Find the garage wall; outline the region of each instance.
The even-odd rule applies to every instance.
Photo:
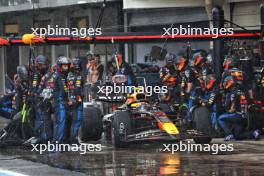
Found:
[[[134,44],[134,59],[136,63],[144,63],[144,56],[149,53],[151,52],[152,45],[153,46],[159,46],[161,47],[165,44],[161,43],[142,43],[138,44]],[[171,43],[167,43],[166,50],[171,53],[176,54],[177,54],[178,51],[182,49],[182,46],[186,45],[186,43],[180,42],[175,42]],[[192,42],[191,45],[193,49],[204,49],[209,50],[209,42]],[[163,66],[165,62],[163,60],[162,62],[158,62],[157,65],[162,66]]]
[[[204,0],[187,0],[189,1],[183,0],[123,0],[123,5],[124,9],[132,9],[149,8],[158,8],[175,7],[199,7],[204,6]]]
[[[233,19],[234,23],[241,25],[239,26],[244,26],[248,29],[260,29],[260,6],[261,2],[242,2],[240,3],[235,3],[234,8],[233,15]]]

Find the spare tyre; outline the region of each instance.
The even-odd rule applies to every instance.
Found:
[[[92,141],[100,140],[103,131],[102,114],[99,108],[90,106],[92,107],[85,107],[83,110],[83,119],[82,124],[80,129],[79,134],[81,141],[85,142]]]

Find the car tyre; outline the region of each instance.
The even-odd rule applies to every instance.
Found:
[[[206,136],[202,137],[197,137],[193,138],[193,139],[195,143],[204,144],[210,143],[212,139],[212,137],[209,137],[212,135],[211,118],[211,114],[207,107],[199,107],[195,109],[193,113],[193,119],[194,129],[198,131],[203,133]]]
[[[83,109],[83,119],[81,127],[79,133],[80,138],[82,142],[95,141],[100,140],[103,130],[102,114],[99,108],[95,107],[87,107]]]
[[[131,132],[131,124],[130,113],[126,111],[117,111],[114,115],[113,117],[111,133],[112,141],[112,145],[117,148],[122,148],[126,147],[128,143],[125,140],[128,134],[129,135]],[[122,132],[121,130],[122,128]]]

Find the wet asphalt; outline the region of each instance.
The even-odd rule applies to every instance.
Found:
[[[264,139],[257,141],[234,141],[226,143],[221,139],[214,139],[212,143],[219,144],[233,144],[234,151],[219,152],[216,156],[210,152],[192,152],[182,151],[174,152],[164,151],[165,147],[161,144],[133,144],[125,149],[115,149],[110,145],[100,141],[90,143],[102,145],[102,151],[96,152],[89,152],[85,154],[78,154],[81,152],[46,152],[42,155],[37,152],[32,152],[30,148],[18,147],[11,147],[1,148],[0,151],[0,176],[5,176],[1,171],[7,170],[27,175],[42,175],[46,176],[61,175],[98,175],[109,176],[136,175],[140,176],[145,175],[170,175],[199,176],[247,176],[264,175]],[[187,141],[184,143],[192,143]]]

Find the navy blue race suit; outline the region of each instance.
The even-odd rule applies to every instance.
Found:
[[[55,133],[54,140],[60,142],[62,142],[64,138],[65,134],[65,130],[66,114],[67,95],[68,91],[67,82],[67,74],[56,71],[52,76],[52,78],[50,78],[54,80],[54,88],[53,92],[54,98],[54,105],[53,109],[55,110]]]
[[[15,84],[15,92],[16,92],[14,97],[13,98],[12,103],[12,107],[14,110],[14,112],[12,113],[16,114],[22,110],[23,104],[27,103],[30,99],[31,102],[30,97],[31,97],[30,94],[29,89],[30,91],[29,83],[30,82],[26,80],[22,80],[16,75],[14,80]]]
[[[52,113],[52,109],[53,97],[50,98],[52,99],[44,99],[43,97],[41,98],[39,97],[37,104],[37,112],[35,112],[39,115],[39,119],[40,137],[40,141],[45,143],[46,142],[50,140],[52,140],[53,135],[51,113]],[[52,67],[49,72],[44,75],[41,79],[37,93],[40,95],[45,89],[50,89],[52,92],[55,88],[55,82],[53,77],[54,71],[53,73]]]
[[[195,96],[195,89],[198,87],[200,87],[200,83],[197,77],[196,73],[194,69],[190,67],[186,67],[185,71],[181,73],[181,85],[182,93],[181,93],[184,98],[184,102],[188,101],[188,105],[189,111],[193,105],[193,99],[189,98]]]
[[[234,88],[234,89],[229,92],[226,94],[225,103],[226,113],[223,114],[219,116],[218,121],[220,126],[224,131],[227,136],[229,135],[233,135],[235,139],[249,139],[254,137],[252,132],[246,130],[244,126],[248,119],[244,118],[247,110],[246,108],[248,103],[245,94],[242,90]]]
[[[196,91],[194,90],[198,87],[202,89],[201,90],[205,91],[205,81],[206,77],[210,74],[212,74],[212,70],[211,69],[208,65],[204,64],[199,66],[190,67],[191,73],[192,71],[191,77],[189,82],[193,83],[192,84],[192,89],[189,96],[194,97],[196,96]],[[192,98],[189,101],[189,109],[193,106],[193,102]]]
[[[190,92],[186,92],[188,91],[186,90],[188,85],[186,84],[191,83],[192,83],[193,79],[193,75],[192,77],[193,72],[190,71],[188,66],[188,68],[184,68],[186,69],[179,72],[178,80],[180,87],[180,91],[181,101],[182,103],[186,103],[187,102],[189,98]]]
[[[250,88],[251,90],[251,86],[252,85],[248,84],[248,79],[246,75],[243,71],[238,68],[233,68],[229,69],[223,72],[222,77],[221,84],[222,82],[221,86],[223,83],[225,78],[229,76],[232,76],[236,82],[238,86],[238,88],[242,90],[242,91],[246,93]],[[248,98],[248,94],[246,94],[247,96]]]
[[[12,110],[13,108],[12,115],[12,121],[1,131],[6,131],[13,134],[12,137],[16,136],[17,138],[17,142],[19,142],[18,138],[22,138],[25,137],[21,134],[23,133],[21,129],[22,129],[22,118],[21,111],[23,107],[24,104],[28,104],[32,103],[31,100],[29,93],[29,81],[27,80],[23,80],[17,75],[16,74],[14,79],[15,87],[15,94],[12,99]]]
[[[70,143],[73,143],[77,141],[77,137],[79,129],[81,125],[83,117],[83,87],[84,83],[82,74],[81,73],[76,71],[73,71],[69,73],[67,78],[68,90],[69,91],[68,96],[68,109],[69,117],[71,122],[70,133],[69,138],[70,136]]]
[[[43,120],[41,116],[42,115],[42,111],[41,103],[39,103],[39,99],[38,98],[40,95],[39,88],[41,80],[44,75],[42,75],[39,71],[35,70],[34,71],[32,78],[32,81],[31,92],[34,98],[33,100],[34,102],[33,107],[35,114],[35,136],[38,137],[42,135],[41,132],[42,127],[43,129]]]
[[[177,71],[174,67],[173,64],[171,67],[167,66],[162,67],[159,72],[159,75],[162,81],[163,85],[167,86],[168,90],[168,96],[167,94],[164,101],[169,102],[179,102],[180,100],[180,89],[177,89]]]
[[[42,136],[43,139],[44,134],[41,133],[41,132],[43,128],[43,114],[42,110],[43,110],[42,104],[43,103],[39,102],[40,93],[41,93],[39,90],[41,80],[48,71],[49,69],[49,64],[48,60],[45,56],[41,55],[38,55],[35,60],[35,66],[33,70],[32,80],[31,89],[31,93],[33,97],[33,107],[35,115],[35,136],[38,137]]]
[[[263,97],[264,93],[264,68],[262,68],[262,70],[260,74],[259,73],[256,83],[256,87],[255,85],[256,89],[256,96],[255,96],[258,101],[259,99],[264,107],[264,95]]]
[[[215,130],[217,127],[217,118],[219,114],[218,114],[216,106],[216,102],[217,98],[219,98],[220,95],[219,90],[217,86],[214,86],[212,89],[208,90],[205,93],[205,97],[203,97],[207,100],[206,105],[210,110],[212,112],[211,117],[212,126]]]
[[[13,117],[14,113],[14,109],[12,107],[12,100],[15,94],[14,92],[10,93],[9,93],[1,96],[0,99],[0,116],[5,118],[10,119]]]

